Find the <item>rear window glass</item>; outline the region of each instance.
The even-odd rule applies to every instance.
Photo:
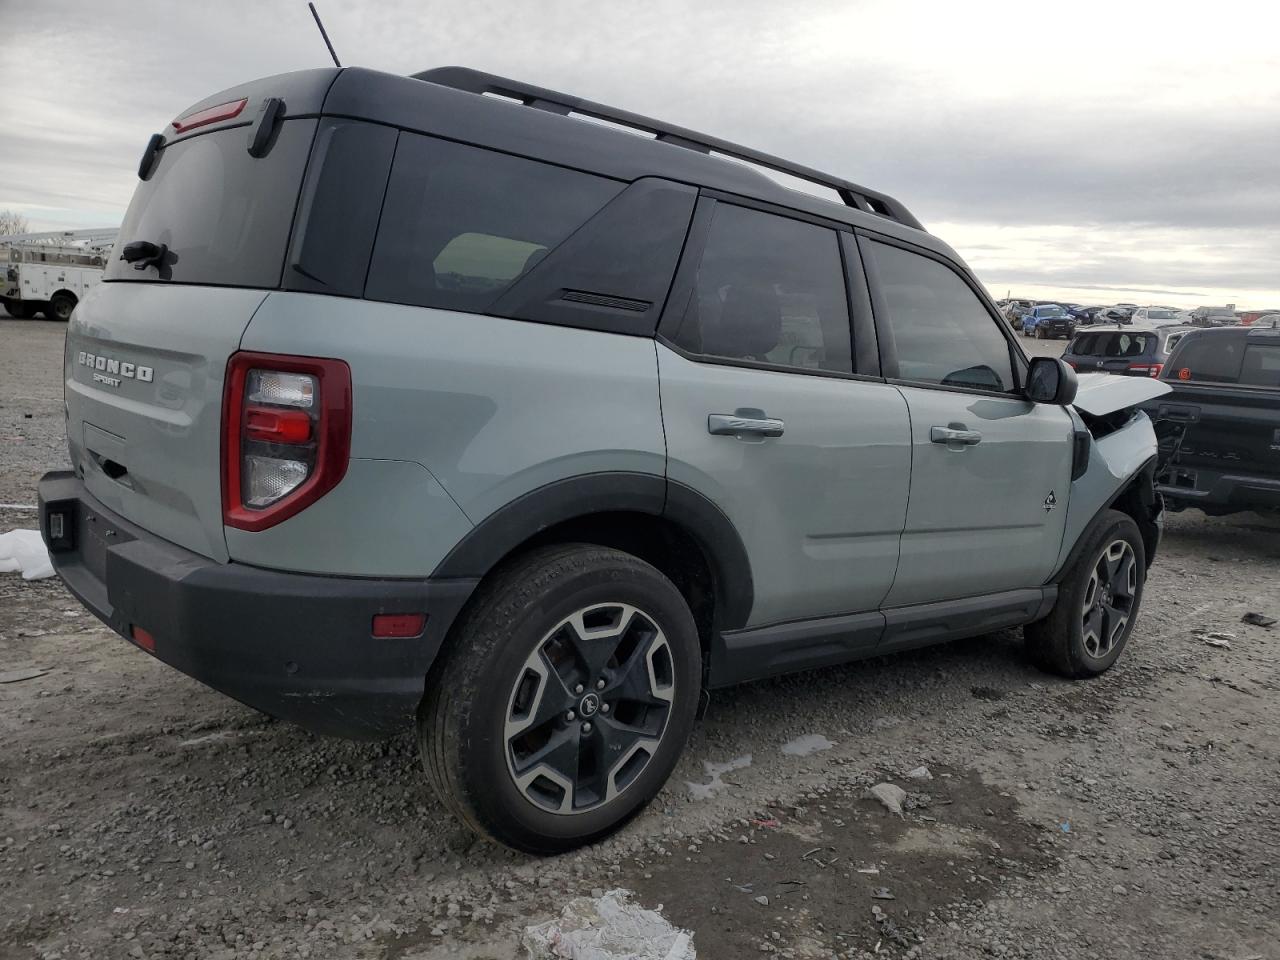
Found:
[[[1143,355],[1154,340],[1154,335],[1135,333],[1100,332],[1079,335],[1073,342],[1070,350],[1073,354],[1111,358],[1127,358]]]
[[[473,312],[485,312],[515,280],[526,273],[623,190],[623,183],[539,162],[412,134],[400,135],[364,295],[372,299]]]
[[[107,280],[166,280],[171,282],[271,288],[278,287],[297,198],[316,125],[314,120],[289,120],[282,124],[276,141],[265,157],[253,158],[247,152],[247,128],[241,126],[206,133],[173,143],[160,151],[150,178],[137,186],[103,277]],[[124,245],[135,240],[168,246],[164,269],[159,274],[154,266],[139,270],[118,258]]]
[[[1230,383],[1237,383],[1240,379],[1245,343],[1244,337],[1211,334],[1185,337],[1169,361],[1167,376],[1172,379]]]

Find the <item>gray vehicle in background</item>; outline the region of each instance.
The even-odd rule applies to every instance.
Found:
[[[1153,428],[1136,405],[1169,389],[1161,382],[1075,374],[1058,359],[1028,359],[968,268],[891,196],[730,143],[564,94],[456,67],[401,77],[356,68],[296,72],[235,87],[194,106],[151,140],[105,281],[79,304],[68,329],[64,373],[71,469],[40,481],[41,527],[62,580],[88,608],[137,647],[238,700],[321,733],[372,738],[416,727],[429,780],[449,808],[473,828],[521,850],[553,853],[608,835],[644,807],[673,770],[706,689],[1022,625],[1035,660],[1070,678],[1106,671],[1130,638],[1161,529]],[[780,187],[764,170],[799,176],[830,190],[830,201]]]

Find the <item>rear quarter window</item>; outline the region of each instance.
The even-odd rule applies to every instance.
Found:
[[[486,312],[504,291],[621,192],[623,183],[531,160],[405,132],[397,148],[365,291],[367,298],[470,312]]]
[[[181,139],[161,149],[149,178],[139,183],[122,224],[117,243],[103,273],[106,281],[147,281],[271,288],[279,286],[295,206],[316,127],[315,119],[295,119],[282,122],[276,141],[265,156],[256,159],[247,153],[247,128],[241,125]],[[139,270],[118,258],[124,245],[135,240],[168,246],[165,267]]]

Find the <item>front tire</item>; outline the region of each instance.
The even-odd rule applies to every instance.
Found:
[[[472,829],[512,848],[533,854],[555,854],[601,839],[633,818],[662,787],[677,762],[693,725],[700,691],[701,657],[697,631],[690,610],[676,587],[655,568],[633,556],[614,549],[578,544],[538,548],[495,571],[481,586],[451,633],[449,650],[430,677],[418,720],[419,742],[429,781],[448,809]]]
[[[1099,675],[1111,667],[1124,649],[1138,617],[1146,578],[1145,548],[1140,532],[1131,517],[1114,510],[1107,510],[1086,536],[1086,544],[1060,583],[1057,601],[1048,617],[1023,628],[1030,657],[1044,669],[1075,680]]]

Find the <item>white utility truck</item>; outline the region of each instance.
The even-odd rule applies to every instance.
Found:
[[[67,321],[76,305],[101,278],[117,230],[65,231],[0,237],[0,303],[11,317],[24,320],[41,312],[49,320]]]

